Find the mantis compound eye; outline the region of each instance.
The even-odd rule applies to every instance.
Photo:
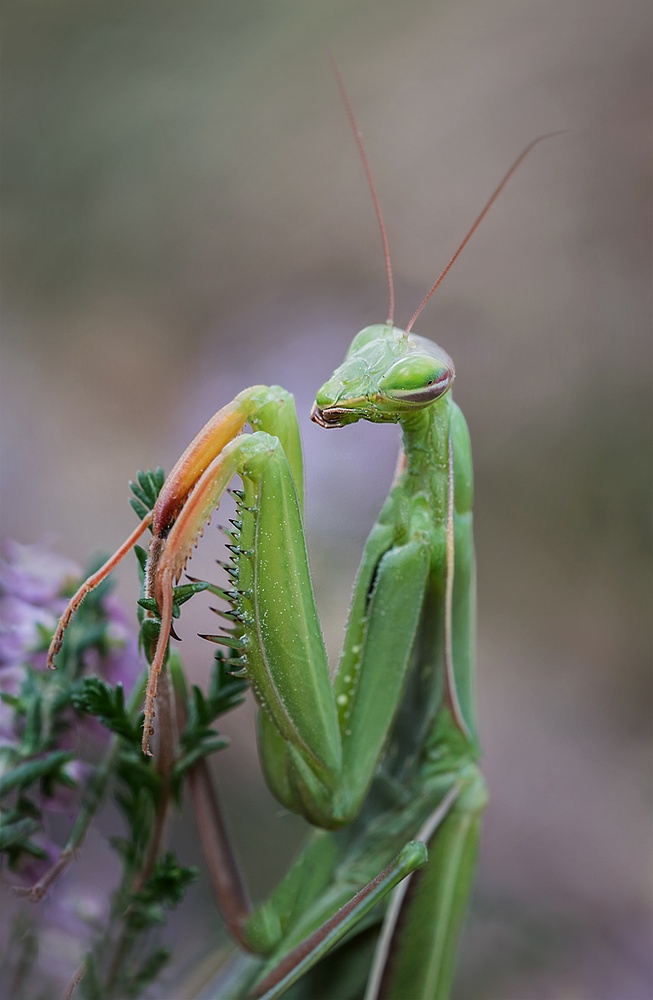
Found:
[[[455,376],[453,366],[442,360],[427,356],[418,356],[402,359],[395,363],[379,383],[379,392],[387,398],[403,402],[418,404],[428,404],[441,396],[450,388]]]

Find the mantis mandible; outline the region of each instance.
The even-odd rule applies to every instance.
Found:
[[[261,763],[270,789],[282,805],[303,816],[315,829],[303,851],[264,905],[249,913],[235,868],[232,849],[220,833],[218,849],[228,888],[220,894],[226,921],[245,950],[258,957],[239,968],[220,996],[279,997],[301,978],[295,997],[341,997],[353,977],[354,944],[370,952],[364,964],[365,998],[446,998],[450,991],[458,936],[472,882],[481,817],[488,797],[480,770],[473,698],[475,592],[472,526],[472,466],[469,436],[464,417],[452,398],[454,364],[445,350],[411,331],[418,316],[525,156],[544,135],[530,143],[510,168],[404,330],[394,326],[394,294],[387,237],[370,168],[348,100],[336,73],[358,145],[381,231],[390,295],[388,320],[358,332],[342,364],[319,391],[310,417],[323,428],[339,428],[360,420],[399,423],[404,443],[395,480],[364,548],[338,668],[332,681],[314,600],[302,523],[303,466],[299,430],[292,396],[280,387],[257,385],[242,391],[204,426],[167,477],[155,505],[111,559],[79,588],[61,619],[50,648],[51,667],[69,621],[85,595],[105,577],[150,526],[152,531],[146,571],[146,594],[160,627],[151,663],[144,710],[143,752],[151,755],[158,681],[166,660],[173,619],[173,590],[205,525],[235,475],[242,481],[231,540],[233,589],[219,592],[229,604],[230,630],[204,638],[227,647],[230,668],[248,678],[259,706],[258,738]],[[213,793],[205,771],[195,773],[195,808],[210,811]],[[334,973],[311,970],[345,938],[349,939]]]

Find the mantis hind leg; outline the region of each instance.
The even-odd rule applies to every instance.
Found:
[[[365,1000],[446,1000],[450,992],[459,933],[467,905],[476,863],[481,819],[487,800],[485,782],[476,765],[470,764],[464,767],[451,791],[424,825],[418,836],[428,843],[429,863],[399,886],[389,907],[379,939]]]
[[[425,845],[418,841],[410,841],[378,875],[365,885],[347,902],[319,927],[279,961],[275,961],[271,968],[267,967],[250,990],[250,996],[270,1000],[279,997],[337,945],[349,933],[405,878],[426,863],[428,854]]]
[[[256,910],[244,929],[255,950],[268,949],[269,958],[257,977],[250,972],[246,995],[273,1000],[313,970],[304,988],[299,984],[297,996],[335,996],[356,967],[355,951],[369,952],[369,934],[380,921],[378,906],[390,901],[367,982],[366,1000],[439,1000],[448,996],[452,976],[456,944],[474,870],[481,816],[486,800],[484,782],[474,764],[464,764],[458,773],[438,777],[432,795],[440,800],[415,835],[388,864],[355,893],[346,892],[357,864],[339,868],[332,835],[318,832],[268,902]],[[349,937],[352,954],[334,965],[332,954]],[[352,974],[366,976],[369,958]],[[315,968],[327,954],[330,963],[321,973]],[[335,868],[340,870],[334,884]]]

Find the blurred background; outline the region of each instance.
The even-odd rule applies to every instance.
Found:
[[[397,428],[361,426],[327,434],[308,419],[314,392],[336,367],[355,331],[386,316],[388,293],[372,204],[326,54],[333,51],[346,81],[379,187],[395,269],[398,325],[404,325],[508,166],[534,135],[566,128],[531,154],[420,319],[417,331],[440,342],[457,362],[456,398],[468,418],[475,450],[480,623],[478,701],[490,796],[475,903],[462,951],[456,998],[615,1000],[650,999],[651,892],[650,405],[650,12],[645,0],[418,0],[303,3],[299,0],[30,3],[5,7],[3,98],[2,533],[23,542],[47,539],[83,564],[93,552],[112,550],[133,527],[126,485],[138,467],[170,466],[203,422],[246,384],[281,383],[297,397],[306,451],[307,533],[328,646],[336,656],[357,558],[391,480],[397,449]],[[275,883],[303,829],[268,797],[259,775],[248,712],[231,720],[232,748],[217,762],[232,825],[258,896]],[[211,953],[221,927],[203,878],[171,930],[183,981]],[[196,678],[206,678],[212,652],[193,635],[207,626],[199,598],[182,620],[182,655]],[[104,841],[94,833],[68,887],[95,880]],[[173,835],[183,863],[200,863],[191,815],[175,823]],[[209,530],[192,572],[214,576],[220,536]],[[131,564],[118,577],[126,605],[136,592]]]

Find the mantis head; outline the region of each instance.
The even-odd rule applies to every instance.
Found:
[[[378,222],[384,252],[389,294],[388,321],[363,329],[355,338],[343,363],[318,392],[311,414],[313,421],[326,428],[339,427],[364,419],[373,422],[397,422],[411,413],[428,406],[448,391],[455,377],[454,365],[449,355],[436,344],[412,333],[414,323],[517,169],[533,147],[542,140],[558,133],[537,136],[521,153],[499,183],[454,253],[413,314],[404,331],[394,326],[394,286],[387,234],[372,173],[347,93],[337,67],[332,59],[332,65],[358,148]]]
[[[338,427],[364,419],[373,422],[398,422],[403,416],[429,405],[448,391],[455,377],[454,365],[449,355],[433,342],[388,324],[378,324],[366,328],[356,336],[343,363],[317,393],[310,418],[325,428]]]

